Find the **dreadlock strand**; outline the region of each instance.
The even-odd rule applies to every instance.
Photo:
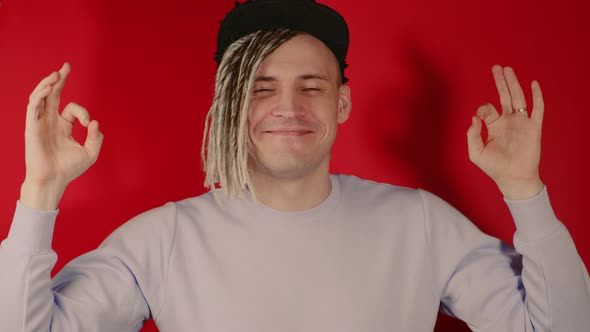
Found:
[[[203,168],[206,173],[204,186],[212,190],[217,182],[225,195],[230,198],[238,196],[246,189],[250,189],[254,193],[248,170],[248,113],[252,89],[254,84],[256,71],[264,58],[285,42],[295,36],[298,32],[288,29],[269,31],[259,31],[241,38],[228,47],[220,63],[216,76],[216,83],[214,101],[205,119],[204,137],[201,149],[201,155],[203,159]],[[216,191],[214,191],[215,199],[219,202]]]

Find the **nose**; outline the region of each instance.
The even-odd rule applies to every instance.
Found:
[[[305,113],[305,106],[299,95],[295,92],[291,91],[282,91],[280,94],[278,103],[274,106],[272,113],[273,116],[289,118],[302,117]]]

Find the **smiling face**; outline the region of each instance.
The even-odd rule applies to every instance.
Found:
[[[350,114],[351,107],[349,87],[341,84],[339,65],[335,57],[328,47],[315,37],[307,34],[300,34],[286,42],[265,58],[257,70],[248,115],[249,149],[249,172],[256,172],[279,178],[298,178],[319,170],[328,171],[330,150],[336,136],[338,124],[345,122]]]

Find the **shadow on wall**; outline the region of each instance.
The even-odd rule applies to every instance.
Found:
[[[452,181],[451,165],[447,161],[445,154],[450,148],[444,140],[450,135],[448,131],[449,125],[453,120],[449,79],[433,59],[428,56],[428,52],[412,41],[406,41],[401,48],[399,57],[403,75],[402,83],[382,86],[382,90],[377,91],[378,108],[381,112],[390,114],[380,114],[379,128],[375,131],[374,122],[367,123],[371,135],[376,135],[375,140],[379,145],[380,154],[393,165],[401,165],[412,173],[417,182],[418,186],[434,193],[449,202],[460,202],[460,195]],[[471,331],[464,322],[440,313],[434,330],[438,332],[451,331]],[[391,105],[385,110],[382,105]],[[399,82],[396,79],[386,81]]]
[[[402,134],[396,129],[383,128],[379,132],[382,137],[378,137],[384,155],[392,161],[405,164],[414,174],[419,186],[428,190],[440,196],[449,201],[457,201],[460,195],[454,188],[451,178],[450,166],[445,155],[451,147],[444,140],[450,136],[448,129],[453,117],[451,106],[451,97],[449,80],[444,72],[428,56],[428,52],[422,49],[417,45],[408,41],[401,48],[401,59],[407,78],[403,86],[394,88],[386,86],[380,95],[387,96],[384,103],[393,107],[389,112],[399,113],[392,116],[405,123],[394,125],[402,130]]]

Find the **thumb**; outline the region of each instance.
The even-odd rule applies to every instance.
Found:
[[[88,154],[93,163],[97,160],[100,151],[104,136],[102,132],[99,129],[99,125],[98,121],[94,120],[89,123],[87,136],[84,144],[84,148]]]
[[[476,163],[484,149],[484,144],[481,136],[482,122],[480,118],[476,116],[472,116],[472,124],[469,128],[467,132],[467,138],[469,158],[472,162]]]

